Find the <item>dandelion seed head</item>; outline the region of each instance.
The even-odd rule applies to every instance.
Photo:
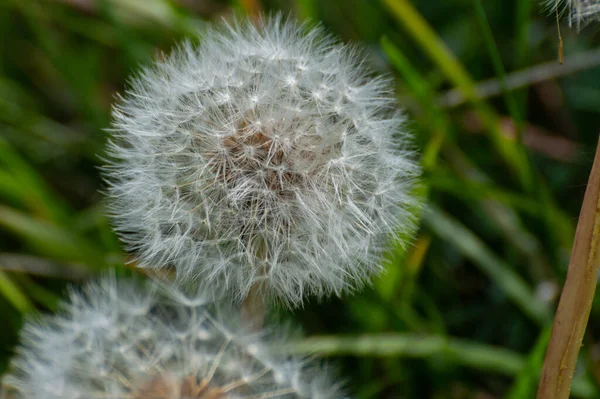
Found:
[[[326,398],[343,398],[338,385],[332,385],[321,369],[307,365],[302,359],[280,354],[282,339],[271,333],[245,331],[242,321],[229,309],[180,302],[180,289],[139,282],[117,281],[112,277],[87,285],[82,291],[73,291],[69,302],[63,304],[61,313],[26,322],[22,337],[22,344],[3,382],[16,399],[201,399],[281,398],[285,399],[321,397]],[[100,318],[102,323],[89,323]],[[204,297],[199,290],[194,295]]]
[[[574,25],[579,29],[581,28],[593,20],[598,20],[600,17],[600,0],[544,0],[543,5],[549,10],[553,12],[559,12],[560,14],[567,12],[570,25]]]
[[[269,295],[290,305],[301,305],[304,296],[338,294],[363,286],[380,268],[380,259],[388,241],[394,238],[403,246],[415,227],[411,211],[416,202],[411,190],[419,171],[404,124],[405,118],[396,106],[390,81],[379,77],[371,78],[360,50],[338,43],[319,28],[309,28],[278,16],[263,18],[256,26],[248,21],[237,21],[206,31],[199,46],[185,42],[169,56],[144,69],[115,107],[111,165],[106,168],[112,216],[123,240],[138,257],[138,265],[151,268],[174,267],[181,282],[196,279],[219,285],[223,292],[241,300],[259,283]]]

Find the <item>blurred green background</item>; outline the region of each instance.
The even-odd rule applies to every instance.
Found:
[[[195,37],[208,21],[232,18],[232,14],[280,11],[320,22],[341,39],[366,46],[373,68],[396,78],[398,101],[408,111],[425,167],[422,191],[428,203],[415,244],[406,255],[391,247],[386,274],[362,293],[321,303],[313,303],[284,317],[296,319],[309,336],[297,349],[313,348],[336,363],[349,391],[357,398],[534,398],[552,317],[565,275],[575,227],[600,128],[600,33],[591,25],[578,33],[561,21],[565,63],[558,65],[558,33],[555,16],[549,15],[534,0],[237,0],[0,0],[0,372],[6,368],[25,315],[54,311],[65,287],[110,266],[122,267],[127,259],[104,214],[100,171],[110,123],[110,107],[116,93],[125,89],[128,75],[185,37]],[[600,306],[594,306],[579,362],[572,396],[587,398],[600,397]]]

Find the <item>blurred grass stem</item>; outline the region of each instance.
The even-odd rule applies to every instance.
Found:
[[[517,374],[523,366],[524,360],[519,354],[503,348],[473,343],[463,340],[438,336],[423,336],[411,334],[389,334],[353,336],[315,336],[296,342],[291,343],[284,348],[297,353],[314,353],[320,355],[340,355],[373,356],[399,356],[413,358],[437,357],[444,355],[456,363],[509,375]]]
[[[568,57],[563,65],[556,64],[556,60],[547,62],[507,74],[505,79],[506,85],[506,89],[510,91],[531,86],[549,80],[573,74],[585,70],[597,67],[600,63],[600,48],[579,53]],[[475,88],[478,97],[483,99],[492,97],[503,94],[503,86],[500,80],[495,78],[478,83]],[[437,100],[438,104],[442,107],[457,107],[468,101],[468,99],[459,88],[455,88],[441,95]]]

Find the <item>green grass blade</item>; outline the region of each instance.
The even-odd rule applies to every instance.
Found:
[[[551,333],[551,326],[547,326],[541,333],[535,345],[531,351],[521,372],[506,396],[506,399],[514,399],[531,398],[535,397],[540,374],[544,359],[546,349]]]
[[[441,112],[435,101],[435,93],[426,79],[413,66],[410,61],[385,35],[380,42],[383,49],[392,64],[395,68],[402,76],[404,80],[427,113],[426,122],[431,121],[431,128],[433,134],[424,150],[422,161],[425,170],[430,170],[435,167],[440,150],[450,128],[450,124],[444,113]]]
[[[18,235],[43,254],[49,256],[68,261],[84,263],[95,268],[101,268],[107,264],[101,251],[81,237],[73,234],[68,230],[60,226],[47,221],[38,220],[18,211],[5,206],[0,205],[0,226],[5,228]]]
[[[23,291],[38,305],[50,311],[56,311],[57,307],[61,300],[60,296],[49,290],[36,282],[26,274],[15,274],[11,277],[18,282],[19,286],[23,287]],[[3,266],[0,262],[0,268]]]
[[[29,300],[28,298],[21,290],[12,280],[6,272],[0,271],[0,293],[18,310],[23,313],[27,313],[33,310],[34,308],[33,304]]]
[[[493,109],[486,104],[479,98],[475,89],[475,85],[470,76],[454,55],[423,17],[407,0],[384,0],[384,2],[392,12],[395,17],[401,22],[412,37],[437,65],[446,76],[473,104],[478,114],[490,133],[490,137],[496,149],[503,157],[525,189],[531,191],[533,187],[533,181],[528,160],[514,141],[504,136],[500,126],[499,119]]]
[[[517,138],[520,146],[522,146],[522,119],[515,99],[510,91],[508,90],[506,82],[506,72],[490,26],[481,0],[473,0],[476,16],[480,26],[487,49],[502,89],[506,105],[517,127]]]
[[[428,227],[440,237],[453,245],[478,266],[498,286],[504,291],[507,296],[533,320],[541,324],[548,322],[550,318],[550,313],[547,305],[536,297],[526,282],[503,261],[496,256],[475,234],[460,223],[432,205],[424,218]]]
[[[36,213],[52,220],[63,221],[67,218],[67,207],[61,199],[52,193],[36,170],[29,165],[6,141],[0,139],[0,163],[7,170],[0,175],[0,183],[4,187],[0,188],[0,193],[13,189],[10,195],[14,198],[20,197],[23,203],[27,205]]]

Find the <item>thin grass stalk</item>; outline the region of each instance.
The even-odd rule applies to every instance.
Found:
[[[551,336],[545,359],[537,395],[537,399],[568,399],[578,355],[581,346],[592,305],[597,282],[600,258],[600,143],[599,143],[590,175],[581,211],[577,228],[566,280],[560,300],[554,322]]]

